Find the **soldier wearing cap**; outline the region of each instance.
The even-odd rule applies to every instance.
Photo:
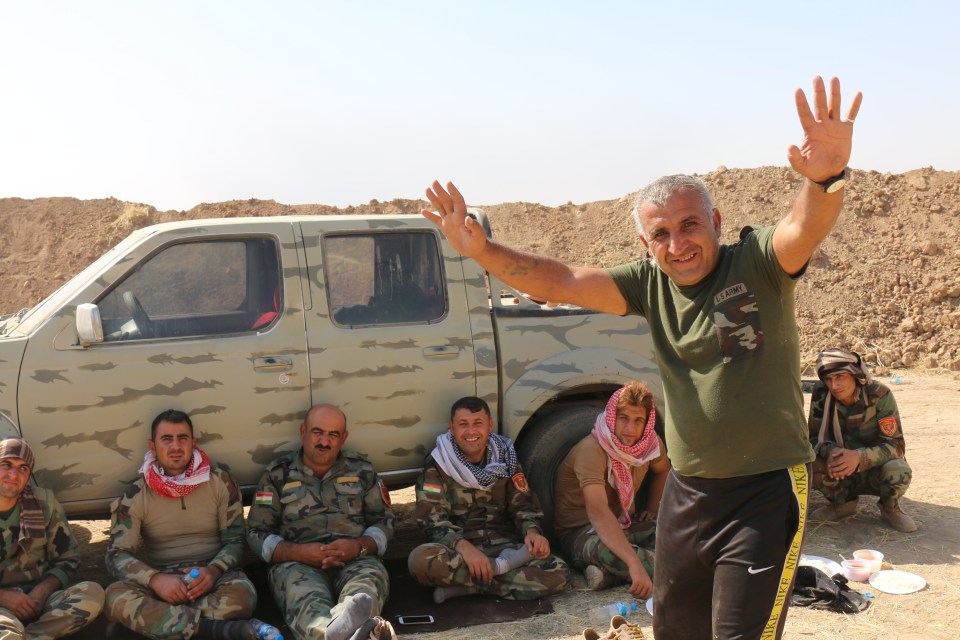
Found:
[[[261,477],[248,517],[247,541],[252,550],[270,564],[269,586],[286,622],[297,640],[385,640],[396,637],[391,623],[378,616],[388,594],[389,583],[386,568],[381,560],[394,529],[395,517],[389,505],[389,495],[366,456],[342,448],[349,436],[343,411],[327,403],[311,407],[300,427],[301,448],[270,463]]]
[[[550,553],[550,544],[541,532],[540,523],[543,516],[538,500],[529,487],[510,440],[492,432],[493,426],[489,405],[478,397],[464,397],[452,405],[449,431],[437,436],[437,445],[428,457],[417,487],[416,518],[430,541],[415,548],[407,558],[410,574],[421,584],[435,587],[434,598],[438,603],[450,598],[479,592],[517,600],[534,599],[563,590],[568,582],[568,568],[564,561]]]
[[[71,583],[79,566],[78,543],[72,533],[63,509],[51,491],[28,484],[34,464],[34,455],[29,445],[21,439],[9,438],[0,441],[0,562],[0,637],[15,639],[29,638],[37,640],[59,638],[74,633],[94,621],[103,608],[104,592],[101,586],[94,582]]]
[[[812,512],[811,519],[822,521],[837,521],[856,514],[859,495],[878,495],[881,519],[894,529],[904,532],[916,531],[917,526],[913,519],[903,512],[899,501],[910,484],[912,472],[904,457],[905,445],[897,404],[889,388],[871,378],[858,354],[842,349],[830,349],[819,354],[816,367],[819,380],[813,391],[808,422],[809,431],[817,456],[813,469],[813,484],[831,503]]]

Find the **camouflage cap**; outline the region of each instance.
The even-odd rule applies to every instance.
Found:
[[[35,460],[33,451],[27,442],[21,439],[15,438],[8,438],[0,441],[0,459],[9,458],[18,458],[23,460],[31,470],[34,468]]]
[[[864,386],[870,381],[870,376],[863,364],[861,356],[855,352],[839,349],[831,349],[821,352],[818,356],[816,366],[817,375],[823,381],[828,374],[845,371],[851,374],[857,381],[859,385]]]

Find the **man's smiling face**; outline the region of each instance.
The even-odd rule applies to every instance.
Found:
[[[643,202],[638,209],[638,216],[644,232],[640,239],[653,257],[657,265],[675,284],[683,286],[696,284],[705,278],[715,267],[719,258],[720,210],[707,211],[697,194],[691,191],[680,191],[671,196],[662,207],[648,201]]]
[[[455,413],[449,424],[450,431],[458,446],[470,462],[477,464],[484,460],[488,441],[493,429],[492,417],[483,410],[473,412],[465,408],[460,408]]]

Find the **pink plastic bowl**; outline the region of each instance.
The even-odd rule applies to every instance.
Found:
[[[871,574],[881,570],[884,554],[876,550],[864,549],[853,551],[854,559],[861,560],[869,563]]]
[[[871,568],[871,563],[863,560],[854,559],[852,560],[843,560],[841,564],[844,576],[849,580],[860,582],[866,582],[872,573]]]

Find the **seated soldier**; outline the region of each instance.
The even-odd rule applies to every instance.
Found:
[[[539,529],[542,514],[537,497],[531,492],[516,456],[512,440],[493,433],[492,415],[486,402],[476,397],[464,397],[452,405],[449,431],[437,437],[436,446],[427,459],[417,486],[417,519],[430,541],[414,549],[407,560],[410,573],[421,584],[435,587],[434,600],[439,603],[448,598],[480,592],[517,600],[534,599],[564,590],[568,579],[568,568],[561,559],[550,554],[550,545]]]
[[[104,590],[95,582],[72,583],[80,563],[77,541],[73,535],[63,509],[51,491],[28,484],[34,465],[34,453],[25,441],[15,438],[0,440],[0,638],[7,640],[60,638],[76,632],[95,620],[103,608]]]
[[[555,530],[563,552],[576,568],[583,570],[589,587],[596,591],[625,581],[630,583],[629,592],[639,599],[652,596],[653,549],[655,536],[655,521],[670,464],[664,445],[654,430],[656,413],[651,393],[642,383],[632,382],[614,393],[596,420],[592,431],[573,447],[561,465],[557,476],[555,496]],[[648,474],[650,478],[646,509],[635,514],[635,495]]]
[[[830,349],[819,354],[816,367],[820,382],[816,383],[812,395],[808,423],[809,431],[817,456],[813,466],[813,484],[831,503],[812,512],[810,519],[820,521],[836,521],[856,514],[859,495],[878,495],[881,519],[892,528],[902,532],[913,532],[918,528],[913,519],[902,511],[899,501],[910,484],[912,472],[904,457],[905,444],[897,404],[889,388],[879,382],[872,381],[858,354],[841,349]]]
[[[300,427],[301,448],[292,453],[282,455],[267,466],[260,479],[248,517],[247,539],[251,550],[270,564],[269,587],[295,640],[388,640],[397,638],[391,623],[378,615],[388,595],[389,578],[381,558],[394,529],[395,517],[389,505],[389,495],[366,456],[343,448],[349,434],[344,413],[332,404],[317,404],[308,411]]]
[[[112,505],[110,539],[106,556],[106,568],[117,581],[106,589],[107,618],[149,638],[210,638],[222,640],[256,639],[260,622],[250,619],[258,601],[255,587],[239,567],[244,547],[243,506],[239,489],[232,477],[208,458],[195,442],[191,417],[182,411],[170,409],[156,415],[151,425],[151,436],[139,477]],[[183,577],[195,569],[192,580]]]

